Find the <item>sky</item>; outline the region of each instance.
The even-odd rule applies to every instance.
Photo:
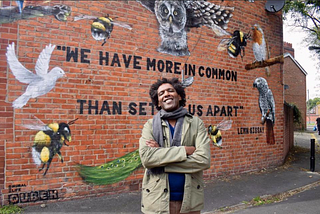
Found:
[[[316,77],[319,76],[320,78],[320,72],[317,76],[317,64],[319,65],[320,61],[315,57],[312,56],[312,52],[308,50],[308,49],[307,45],[303,44],[302,41],[306,34],[297,28],[289,27],[285,21],[283,27],[284,41],[287,42],[291,43],[293,48],[294,48],[295,57],[294,57],[307,73],[307,99],[312,99],[316,97],[316,90],[315,88],[317,81],[319,85],[319,83],[320,79],[316,80]],[[309,97],[308,94],[308,90],[309,92]]]

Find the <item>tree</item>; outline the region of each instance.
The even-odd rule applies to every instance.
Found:
[[[290,17],[293,21],[293,26],[300,28],[307,33],[307,37],[305,39],[306,44],[308,45],[309,49],[315,51],[316,56],[320,59],[320,0],[286,0],[286,3],[283,9],[284,21]]]
[[[293,103],[290,104],[290,105],[293,109],[293,121],[296,127],[297,128],[303,130],[305,129],[302,119],[301,112],[297,106]]]
[[[320,104],[320,98],[313,98],[315,99],[311,99],[307,101],[307,109],[310,110],[316,106],[316,105]]]
[[[320,61],[320,0],[286,0],[286,3],[283,9],[283,15],[284,21],[288,26],[292,26],[301,30],[307,34],[303,41],[309,49],[314,56]],[[315,81],[320,82],[320,68],[320,63],[316,66],[318,71],[317,70]],[[316,96],[320,97],[320,83],[318,83],[314,88]]]

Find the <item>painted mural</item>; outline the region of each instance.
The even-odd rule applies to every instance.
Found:
[[[253,29],[253,51],[255,59],[255,61],[256,61],[260,62],[269,58],[270,58],[269,52],[267,47],[267,43],[265,38],[264,33],[261,27],[257,24],[255,24],[252,29]]]
[[[267,45],[262,28],[258,24],[254,25],[252,34],[237,29],[232,33],[227,32],[228,24],[233,16],[234,8],[215,4],[206,1],[142,0],[135,0],[154,14],[159,24],[159,32],[161,43],[158,48],[158,52],[180,57],[189,55],[193,52],[189,50],[187,36],[189,28],[208,27],[218,36],[222,38],[218,46],[218,51],[225,51],[227,57],[237,58],[239,56],[243,59],[248,42],[252,42],[252,47],[255,59],[253,63],[245,66],[247,70],[271,65],[266,62],[269,58]],[[204,78],[208,81],[217,80],[222,83],[233,85],[239,83],[238,71],[225,69],[221,64],[193,64],[181,63],[178,58],[172,60],[155,58],[127,53],[95,49],[91,50],[86,46],[80,47],[65,44],[57,47],[57,51],[65,53],[65,62],[90,65],[94,63],[106,70],[117,68],[152,71],[157,75],[163,73],[175,75],[181,75],[181,81],[184,88],[191,86],[196,78]],[[6,54],[8,65],[14,76],[18,81],[27,85],[25,92],[12,103],[13,108],[23,108],[31,98],[42,96],[54,89],[57,81],[65,75],[63,69],[55,67],[49,71],[50,58],[56,46],[49,44],[41,52],[36,63],[34,73],[23,66],[19,61],[15,53],[15,43],[8,46]],[[46,124],[36,118],[37,123],[22,125],[28,129],[37,130],[32,147],[32,157],[34,162],[45,177],[56,154],[63,164],[61,150],[64,146],[68,146],[71,141],[71,130],[69,126],[75,122],[65,123],[52,123]],[[125,179],[142,166],[138,149],[99,166],[89,166],[77,163],[77,172],[84,182],[99,185],[107,185],[119,182]],[[109,115],[125,115],[144,116],[150,112],[155,113],[155,108],[152,103],[123,100],[99,100],[94,97],[86,96],[77,98],[75,111],[82,116]],[[71,12],[71,8],[65,5],[45,6],[23,6],[24,1],[18,1],[18,7],[0,7],[0,24],[47,15],[51,15],[60,21],[66,21]],[[254,86],[259,90],[259,106],[262,114],[261,121],[262,125],[266,124],[267,144],[275,144],[273,129],[275,121],[275,102],[271,91],[268,86],[266,79],[260,77],[254,80]],[[120,27],[132,31],[132,25],[118,21],[108,15],[100,16],[79,15],[74,17],[74,21],[91,20],[91,35],[94,40],[101,42],[101,46],[105,45],[112,34],[114,27]],[[244,113],[242,103],[212,103],[207,104],[197,103],[189,104],[185,106],[192,115],[211,117],[237,117]],[[231,129],[233,120],[223,120],[218,124],[208,126],[208,134],[214,146],[222,149],[222,132]],[[261,134],[265,132],[264,125],[260,127],[237,128],[237,134]],[[25,203],[31,200],[24,202],[18,194],[13,194],[9,199],[13,203]],[[53,196],[37,200],[58,199],[58,191],[49,190]],[[281,56],[275,59],[275,63],[281,62]],[[271,74],[266,67],[267,77]],[[93,60],[93,54],[97,60]],[[191,76],[185,79],[185,75]]]
[[[28,191],[28,186],[24,183],[18,183],[13,185],[9,185],[9,191],[8,200],[9,204],[27,203],[40,201],[44,202],[50,200],[57,200],[59,199],[59,195],[58,190],[54,189],[42,190],[32,191]]]
[[[113,20],[111,17],[107,16],[103,17],[89,16],[85,15],[81,15],[74,18],[74,21],[78,21],[80,20],[87,19],[94,20],[91,25],[91,32],[92,36],[96,41],[100,41],[103,40],[102,46],[105,44],[107,39],[109,39],[113,30],[114,25],[117,26],[132,30],[132,27],[128,24]]]
[[[160,46],[157,50],[162,53],[170,54],[176,56],[183,56],[190,55],[187,42],[187,31],[191,28],[205,26],[210,28],[217,36],[230,35],[226,30],[227,29],[227,25],[233,15],[232,13],[234,9],[233,7],[221,6],[205,1],[182,1],[164,0],[166,1],[158,0],[153,1],[145,0],[136,0],[149,10],[154,13],[159,24],[159,33],[162,41]]]
[[[222,148],[222,137],[221,130],[227,130],[231,129],[233,120],[223,120],[217,125],[209,125],[208,129],[208,133],[210,138],[211,139],[214,146],[216,146],[220,148]]]
[[[252,29],[253,31],[253,44],[252,46],[255,59],[255,62],[257,62],[261,63],[266,60],[270,58],[270,55],[266,40],[262,29],[259,24],[255,24]],[[270,69],[267,67],[265,67],[267,76],[270,76]]]
[[[266,122],[266,131],[267,143],[270,144],[274,144],[275,142],[273,128],[275,121],[275,103],[272,91],[271,90],[268,86],[266,79],[259,77],[260,78],[256,78],[253,84],[254,87],[258,89],[259,93],[259,105],[262,116],[261,119],[261,124],[265,124]]]
[[[64,71],[59,67],[55,67],[50,71],[48,73],[50,58],[55,46],[50,44],[46,46],[40,54],[36,63],[35,68],[36,74],[30,71],[21,64],[17,58],[15,52],[15,46],[13,42],[12,44],[8,46],[6,55],[8,64],[13,74],[18,81],[22,83],[28,84],[25,92],[12,103],[13,108],[21,108],[26,105],[30,98],[35,98],[39,96],[43,95],[47,93],[54,88],[57,80],[65,75]]]
[[[183,88],[184,88],[188,87],[192,85],[194,81],[194,77],[193,76],[186,78],[185,79],[184,72],[183,70],[181,73],[181,83]]]
[[[79,174],[85,182],[97,185],[106,185],[116,183],[125,179],[133,172],[137,169],[142,166],[139,154],[139,150],[138,149],[121,157],[111,161],[99,166],[87,166],[82,164],[78,164],[77,170]],[[210,125],[208,128],[208,133],[212,141],[213,145],[219,147],[221,150],[222,146],[222,137],[221,130],[227,130],[231,129],[232,125],[232,120],[222,120],[218,125],[214,126]]]
[[[78,172],[79,174],[85,182],[90,183],[97,185],[106,185],[115,183],[125,179],[135,170],[142,166],[141,160],[139,154],[139,150],[136,150],[123,156],[117,159],[111,161],[99,166],[93,167],[95,166],[89,166],[78,164]],[[184,72],[182,72],[182,78],[181,83],[184,88],[191,86],[194,81],[194,77],[184,78]],[[223,130],[227,130],[231,128],[232,121],[225,121],[219,124],[219,129]],[[215,139],[215,137],[219,137],[219,139],[222,139],[220,130],[216,129],[218,131],[214,133],[212,131],[212,139]],[[218,144],[214,142],[214,145],[218,145]],[[213,127],[216,128],[216,126]]]
[[[229,38],[223,39],[220,42],[218,46],[218,50],[221,51],[227,51],[228,55],[233,58],[235,58],[240,55],[242,59],[245,55],[245,48],[247,45],[247,40],[250,39],[250,33],[247,33],[247,34],[239,30],[237,30],[233,32],[233,33]]]
[[[63,158],[60,151],[63,145],[69,146],[66,142],[71,143],[71,131],[69,125],[74,124],[77,119],[73,120],[68,123],[56,123],[56,122],[48,124],[43,123],[41,120],[34,116],[34,118],[29,124],[25,124],[22,126],[31,130],[38,130],[34,138],[34,144],[32,147],[32,155],[34,163],[39,166],[42,165],[39,171],[42,171],[46,165],[46,168],[42,176],[45,176],[49,168],[52,161],[53,157],[57,154],[62,164],[63,162]]]
[[[279,63],[283,63],[284,62],[283,55],[271,58],[270,55],[269,47],[262,28],[261,28],[259,24],[255,24],[252,28],[253,33],[252,37],[253,43],[252,47],[255,59],[255,60],[252,64],[247,64],[245,67],[246,70],[249,70],[257,68],[265,68],[266,75],[269,76],[271,75],[270,72],[269,66]]]
[[[114,183],[118,182],[127,178],[130,174],[141,166],[142,166],[139,154],[139,150],[136,150],[123,156],[99,166],[94,167],[78,164],[78,172],[84,181],[90,183],[98,185],[105,185]]]
[[[40,6],[30,5],[24,7],[24,1],[16,1],[18,6],[14,6],[0,7],[0,24],[5,23],[9,23],[14,22],[20,20],[28,19],[37,17],[41,17],[51,15],[55,17],[58,21],[66,21],[68,16],[71,14],[71,9],[69,6],[65,5],[44,6]]]
[[[78,164],[77,170],[79,174],[85,182],[90,183],[97,185],[106,185],[116,183],[127,178],[130,174],[140,167],[142,166],[141,161],[139,154],[139,150],[136,150],[123,156],[99,166],[89,166]],[[208,133],[213,144],[215,146],[222,148],[222,137],[221,130],[227,130],[231,129],[232,125],[232,120],[222,120],[219,124],[215,126],[210,125],[208,128]]]

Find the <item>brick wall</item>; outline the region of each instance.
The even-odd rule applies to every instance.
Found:
[[[305,129],[306,127],[306,76],[303,72],[297,65],[290,57],[285,57],[284,64],[284,84],[289,86],[289,88],[285,90],[284,91],[285,101],[292,104],[292,103],[296,105],[300,111],[301,112],[302,120],[302,125]]]
[[[281,164],[284,160],[283,147],[283,132],[284,126],[282,65],[277,64],[270,67],[271,76],[267,77],[263,68],[246,71],[245,65],[253,62],[252,41],[248,41],[244,58],[230,58],[226,52],[218,52],[217,47],[222,38],[230,37],[217,37],[209,27],[192,28],[187,34],[191,56],[178,57],[157,52],[161,40],[155,15],[135,1],[90,1],[61,1],[72,8],[72,13],[67,22],[59,22],[50,15],[1,25],[1,71],[2,109],[5,119],[4,145],[0,145],[0,149],[5,149],[5,182],[2,191],[4,203],[8,203],[16,193],[31,194],[54,194],[54,199],[49,201],[74,199],[130,191],[139,189],[144,170],[140,168],[122,181],[109,185],[96,186],[85,183],[76,171],[77,164],[98,166],[138,149],[138,142],[143,124],[157,111],[150,104],[148,93],[150,84],[160,77],[181,77],[182,68],[187,72],[186,76],[195,75],[195,81],[192,86],[187,88],[187,108],[204,121],[205,125],[216,124],[225,119],[233,120],[232,129],[223,132],[223,149],[211,146],[212,167],[205,171],[205,178],[209,180],[219,176],[243,173]],[[58,80],[54,89],[45,95],[30,99],[26,106],[21,109],[12,109],[7,101],[11,103],[25,91],[26,85],[17,81],[6,64],[5,54],[7,45],[14,41],[16,45],[16,51],[19,61],[28,69],[33,70],[40,52],[50,43],[56,45],[51,57],[49,69],[59,65],[67,75]],[[252,3],[245,1],[212,1],[216,3],[235,7],[234,15],[228,25],[228,32],[239,30],[250,32],[253,24],[260,24],[268,41],[271,57],[283,54],[281,13],[269,14],[264,9],[265,1],[256,1]],[[55,156],[45,177],[32,160],[31,149],[36,131],[26,129],[23,125],[31,123],[34,115],[46,124],[53,122],[67,122],[79,118],[71,127],[72,141],[69,146],[63,146],[61,152],[64,159],[63,164]],[[276,143],[272,145],[267,144],[264,126],[260,124],[261,115],[258,104],[258,92],[252,85],[257,76],[266,78],[275,98],[276,108],[276,123],[274,127]],[[115,25],[110,37],[103,47],[101,41],[96,41],[91,37],[90,27],[92,20],[73,21],[74,17],[80,15],[103,16],[108,14],[117,21],[132,25],[132,31]],[[20,204],[39,203],[37,199]],[[53,5],[59,1],[52,1],[44,4]],[[217,76],[214,72],[221,72],[221,77]],[[183,68],[186,63],[188,69]]]
[[[5,54],[7,45],[11,42],[17,42],[17,24],[13,23],[10,24],[2,25],[0,28],[0,76],[0,91],[1,96],[0,101],[0,128],[1,126],[0,133],[0,188],[1,190],[5,188],[5,180],[6,152],[5,148],[7,142],[13,142],[13,123],[14,113],[10,103],[7,100],[7,87],[8,79],[7,68],[7,64]],[[8,2],[3,2],[1,6],[10,6],[12,2],[6,1]],[[0,192],[0,196],[2,199],[2,192]],[[3,200],[1,200],[1,204],[3,204]]]

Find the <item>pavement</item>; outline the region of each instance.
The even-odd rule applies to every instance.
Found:
[[[308,129],[306,132],[294,132],[294,142],[295,148],[284,165],[276,168],[263,170],[259,172],[253,172],[225,178],[218,178],[213,181],[207,182],[205,188],[205,206],[201,213],[206,214],[221,214],[225,213],[248,214],[320,214],[320,147],[317,148],[315,169],[313,173],[310,170],[310,139],[315,137],[316,143],[320,142],[320,135]],[[140,208],[140,191],[121,194],[66,201],[62,202],[48,203],[42,206],[38,205],[25,207],[22,213],[120,213],[141,213]]]

